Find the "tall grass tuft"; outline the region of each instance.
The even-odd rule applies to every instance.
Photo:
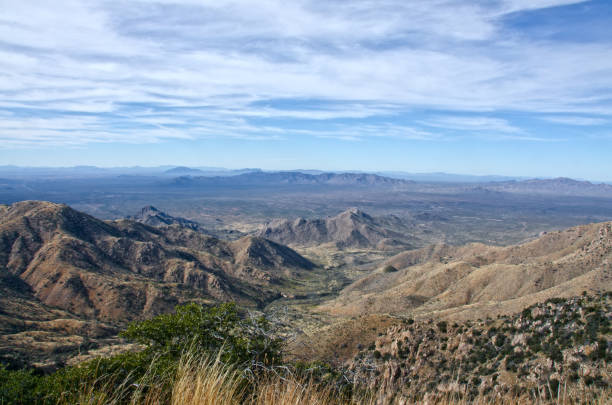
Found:
[[[172,395],[169,403],[173,405],[230,405],[239,404],[244,395],[245,385],[239,373],[233,368],[224,364],[218,359],[200,359],[196,356],[185,356],[181,361],[172,389]]]
[[[612,403],[612,391],[608,388],[600,388],[580,386],[566,387],[559,387],[556,392],[542,390],[538,392],[514,394],[510,393],[502,394],[491,393],[468,399],[467,395],[434,393],[414,401],[403,399],[400,394],[393,398],[382,396],[382,392],[371,392],[359,395],[343,396],[332,386],[309,379],[301,379],[290,374],[264,373],[247,379],[239,370],[222,362],[219,358],[204,358],[194,355],[184,355],[174,376],[158,377],[149,372],[135,390],[128,390],[136,384],[122,386],[93,384],[85,387],[76,396],[76,402],[60,402],[60,404],[76,403],[80,405],[124,404],[137,405],[385,405],[409,405],[416,404],[439,405],[526,405],[530,404],[543,405],[602,405]]]
[[[272,405],[277,404],[298,405],[302,404],[325,405],[339,405],[354,402],[347,399],[340,399],[335,391],[328,386],[318,384],[312,381],[308,381],[302,382],[293,378],[287,378],[277,377],[268,379],[258,385],[256,393],[252,395],[248,403],[254,405]]]

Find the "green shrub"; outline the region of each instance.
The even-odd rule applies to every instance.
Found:
[[[207,308],[194,304],[189,304],[177,307],[175,313],[161,315],[149,320],[133,323],[120,335],[128,339],[146,346],[146,351],[154,354],[178,359],[185,352],[194,351],[198,354],[217,356],[224,362],[242,366],[257,363],[268,365],[280,363],[280,340],[270,336],[268,322],[263,318],[242,320],[234,303],[225,303]]]
[[[109,391],[127,398],[136,387],[142,387],[143,383],[161,385],[169,384],[178,367],[181,356],[187,354],[194,356],[215,357],[242,368],[252,368],[256,365],[268,366],[281,363],[280,340],[270,336],[268,324],[264,318],[244,319],[240,317],[235,304],[227,303],[207,308],[194,304],[178,306],[174,314],[161,315],[149,320],[133,323],[120,335],[145,346],[143,351],[126,353],[107,358],[100,358],[70,367],[66,367],[46,376],[37,374],[33,371],[12,371],[0,366],[0,404],[42,404],[77,403],[79,394],[85,388],[95,391]]]
[[[0,365],[0,404],[18,404],[22,403],[25,404],[39,402],[42,396],[39,391],[39,387],[42,377],[36,374],[31,370],[23,370],[13,371],[7,370],[4,365]]]

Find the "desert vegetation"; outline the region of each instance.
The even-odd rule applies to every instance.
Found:
[[[516,316],[461,323],[404,320],[403,327],[392,327],[344,367],[332,367],[323,363],[288,362],[283,359],[283,343],[265,318],[252,316],[230,303],[206,307],[194,304],[179,306],[174,312],[131,324],[121,335],[138,345],[139,349],[111,357],[92,360],[45,375],[33,371],[0,369],[0,403],[81,404],[348,404],[399,404],[427,402],[431,404],[470,403],[495,404],[500,403],[577,403],[604,404],[611,399],[610,341],[611,329],[610,317],[612,294],[551,300],[528,308]]]

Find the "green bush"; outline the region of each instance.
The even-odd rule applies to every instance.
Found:
[[[0,404],[25,404],[39,402],[41,396],[39,391],[39,387],[41,379],[41,375],[37,375],[31,370],[26,371],[24,370],[12,371],[8,370],[2,365],[0,365]]]
[[[183,353],[195,351],[196,353],[217,356],[224,362],[245,366],[257,363],[271,365],[279,363],[281,359],[280,348],[280,340],[270,336],[268,324],[264,317],[242,320],[234,303],[225,303],[208,308],[195,304],[189,304],[177,307],[175,313],[160,315],[152,319],[132,324],[120,335],[128,339],[146,346],[146,351],[154,354],[178,359]]]
[[[84,389],[125,393],[126,397],[137,387],[149,384],[168,384],[178,367],[180,357],[185,354],[204,357],[217,356],[224,362],[244,368],[252,368],[277,364],[281,361],[280,340],[270,336],[268,324],[264,318],[248,319],[241,318],[235,304],[227,303],[207,308],[194,304],[178,306],[174,314],[161,315],[149,320],[133,323],[120,335],[145,346],[143,351],[126,353],[107,358],[99,358],[78,365],[61,369],[49,375],[41,375],[31,371],[11,371],[0,365],[0,404],[44,404],[77,403],[79,394]]]

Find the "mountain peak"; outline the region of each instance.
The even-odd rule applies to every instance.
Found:
[[[140,210],[140,213],[144,215],[145,214],[157,213],[161,213],[161,211],[155,207],[151,205],[147,205]]]
[[[406,247],[410,244],[406,241],[412,239],[403,222],[397,217],[376,218],[353,206],[333,217],[312,219],[298,218],[292,221],[286,220],[279,220],[268,223],[259,235],[283,244],[293,244],[305,246],[310,246],[315,244],[334,243],[338,248],[365,247],[384,249],[400,246]]]
[[[340,214],[338,215],[340,216],[347,215],[355,217],[363,218],[368,219],[372,219],[372,217],[363,211],[358,208],[354,207],[351,207],[346,210]]]

